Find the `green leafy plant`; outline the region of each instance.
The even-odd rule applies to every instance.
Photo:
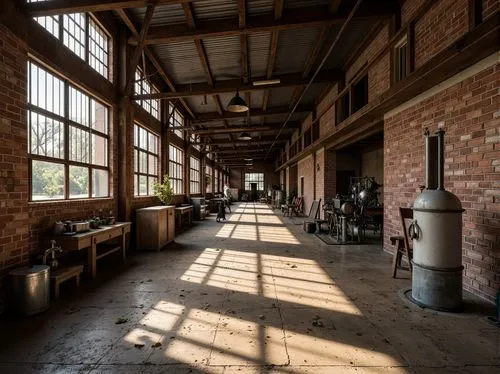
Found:
[[[288,204],[291,204],[294,198],[297,197],[297,190],[295,189],[291,191],[290,195],[288,195],[287,201],[288,199]]]
[[[171,202],[174,195],[174,191],[171,185],[170,180],[168,175],[164,175],[163,179],[163,183],[160,183],[156,182],[153,186],[154,193],[158,198],[164,205],[169,205]]]

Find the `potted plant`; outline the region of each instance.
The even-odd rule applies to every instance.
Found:
[[[160,201],[165,205],[169,205],[173,199],[174,193],[173,189],[170,182],[169,177],[168,175],[164,175],[163,179],[163,183],[157,183],[159,182],[154,183],[153,188],[155,196],[157,196]]]

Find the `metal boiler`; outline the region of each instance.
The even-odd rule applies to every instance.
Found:
[[[413,222],[409,228],[409,234],[413,241],[412,298],[422,306],[438,310],[452,311],[460,307],[462,300],[462,214],[463,210],[459,199],[452,193],[444,189],[444,130],[440,129],[435,135],[431,135],[426,131],[425,137],[426,157],[426,188],[415,201],[413,207]]]

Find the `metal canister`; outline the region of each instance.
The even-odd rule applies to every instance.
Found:
[[[413,256],[412,297],[416,302],[430,308],[440,310],[454,310],[461,306],[462,298],[462,214],[463,210],[459,199],[449,191],[441,190],[426,190],[414,201],[413,212],[413,226],[409,235],[413,237]]]
[[[16,269],[10,272],[11,281],[11,285],[9,293],[9,309],[15,313],[27,316],[43,312],[50,307],[50,279],[49,266],[43,265],[35,265],[31,267],[25,267]]]

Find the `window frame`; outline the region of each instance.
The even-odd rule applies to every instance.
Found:
[[[112,65],[111,61],[113,40],[112,35],[92,13],[86,12],[80,12],[78,13],[72,13],[47,16],[33,17],[34,20],[50,34],[57,39],[69,50],[84,61],[88,65],[99,74],[105,78],[111,81],[112,79],[111,75]],[[101,31],[102,35],[107,36],[107,51],[104,51],[107,57],[107,65],[105,65],[105,74],[102,73],[91,64],[91,39],[94,43],[96,41],[91,38],[90,31],[90,27],[91,21],[95,26],[95,28]],[[77,14],[81,14],[85,18],[84,23],[84,30],[82,30],[84,35],[84,41],[74,38],[74,32],[65,29],[65,19]],[[73,37],[83,48],[83,57],[74,51],[69,44],[65,42],[65,34],[67,31],[68,37]],[[55,27],[53,27],[49,30],[47,23],[48,19],[51,19]],[[33,3],[39,1],[34,1],[28,0],[28,3]],[[99,44],[98,48],[104,49]]]
[[[111,110],[110,106],[84,91],[72,82],[48,67],[29,57],[26,65],[28,78],[27,85],[27,118],[28,148],[27,153],[29,174],[30,180],[28,201],[36,203],[45,202],[87,200],[106,199],[112,197],[111,183],[112,179],[110,163],[111,146],[110,123]],[[49,156],[32,153],[32,115],[42,116],[53,121],[59,122],[62,126],[62,150],[59,157]],[[33,199],[33,161],[62,165],[64,169],[63,197],[53,199],[49,198]],[[58,99],[63,108],[56,113],[31,102],[32,98],[32,65],[44,72],[45,76],[49,75],[61,82],[63,97]],[[82,130],[88,134],[89,144],[87,149],[88,153],[88,162],[76,161],[71,159],[70,150],[70,129]],[[81,124],[70,118],[70,88],[88,98],[89,104],[87,110],[88,125]],[[70,167],[77,167],[88,168],[88,192],[86,197],[71,197],[70,186]],[[93,170],[107,172],[107,196],[94,196]],[[106,143],[106,152],[103,156],[105,165],[93,163],[92,136],[98,136],[104,139]],[[106,131],[96,130],[93,125],[93,109],[92,100],[106,109],[105,125]],[[47,98],[47,87],[46,83],[45,92]],[[39,92],[38,80],[36,88]],[[52,81],[52,87],[54,90],[54,82]],[[37,92],[37,102],[39,96]],[[54,100],[54,94],[51,99]]]
[[[159,93],[159,89],[145,76],[141,68],[137,67],[135,73],[134,91],[136,95],[148,94],[152,94]],[[146,100],[136,100],[136,103],[152,116],[159,121],[161,121],[161,106],[160,99],[150,99]]]
[[[172,144],[169,144],[169,177],[172,183],[173,190],[175,195],[181,195],[185,194],[184,175],[184,150]],[[178,157],[181,161],[177,161],[172,160],[172,151],[177,153]],[[180,170],[180,177],[178,176],[176,171],[174,172],[173,165],[178,170]],[[180,185],[179,192],[177,186]]]
[[[183,127],[185,124],[185,117],[177,108],[174,104],[170,103],[169,102],[168,111],[168,124],[169,128],[174,127]],[[184,140],[184,131],[181,130],[183,129],[170,129],[171,133],[177,135],[180,139]]]
[[[213,193],[213,169],[211,165],[206,164],[205,167],[205,177],[209,176],[209,183],[206,183],[206,193]]]
[[[410,45],[407,33],[393,46],[393,82],[396,83],[406,78],[410,72]],[[405,52],[405,60],[403,65],[401,57],[400,52],[403,48],[404,46]],[[404,76],[400,70],[404,65]]]
[[[189,162],[190,176],[190,195],[202,194],[201,193],[201,175],[200,167],[201,163],[200,159],[191,155],[190,158]],[[193,165],[193,164],[197,164],[198,165]]]
[[[251,183],[257,183],[257,191],[264,191],[265,185],[265,177],[264,173],[253,172],[249,173],[245,172],[244,179],[244,183],[245,191],[250,191],[251,189]],[[252,178],[252,180],[248,180],[248,176],[256,176],[256,179]],[[261,183],[262,189],[259,188]]]
[[[157,134],[139,123],[135,122],[134,125],[134,168],[133,172],[134,174],[134,197],[147,197],[154,196],[154,189],[150,192],[150,178],[155,178],[158,183],[160,176],[160,151],[161,137]],[[145,194],[141,194],[140,189],[140,183],[139,181],[141,177],[147,177],[146,192]],[[145,173],[140,171],[141,167],[141,158],[139,157],[140,153],[146,153],[146,164],[145,168],[147,172]],[[150,157],[156,158],[156,173],[150,173]],[[139,135],[140,130],[145,131],[146,133],[146,145],[144,149],[141,145],[141,138]],[[150,150],[150,137],[153,136],[156,142],[155,148],[156,152]]]

